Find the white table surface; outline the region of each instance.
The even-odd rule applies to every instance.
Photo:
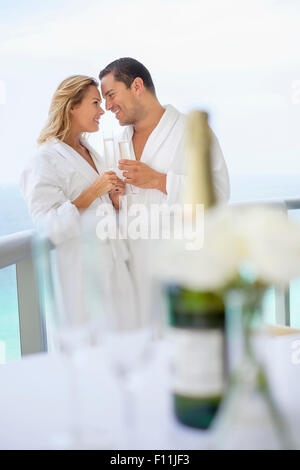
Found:
[[[105,359],[100,348],[88,352],[81,367],[80,382],[83,421],[85,425],[95,429],[100,427],[111,430],[115,449],[204,449],[208,447],[212,436],[211,432],[191,429],[178,424],[173,415],[167,366],[167,355],[165,343],[159,342],[151,361],[140,373],[142,384],[136,394],[137,417],[135,429],[130,442],[128,430],[124,428],[121,410],[121,399],[117,382],[108,372]],[[62,431],[68,427],[70,413],[66,369],[59,356],[54,354],[38,354],[4,365],[0,365],[0,449],[47,449],[53,447],[52,438],[58,431]],[[277,338],[268,339],[265,351],[272,387],[279,402],[295,429],[300,425],[300,363],[292,364],[292,354],[295,349],[295,341],[300,341],[300,336],[286,336]]]

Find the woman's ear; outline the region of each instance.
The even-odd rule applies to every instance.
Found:
[[[71,106],[70,111],[69,109],[70,114],[73,114],[79,106],[79,104],[73,104],[75,105]]]

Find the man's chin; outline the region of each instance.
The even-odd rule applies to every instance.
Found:
[[[126,119],[127,118],[123,119],[119,119],[118,121],[120,126],[123,126],[134,125],[134,123],[135,121],[131,119]]]
[[[132,119],[129,118],[125,116],[123,117],[117,117],[115,114],[115,117],[121,127],[122,126],[132,125],[133,123]]]

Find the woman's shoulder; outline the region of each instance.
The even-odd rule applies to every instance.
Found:
[[[60,154],[59,151],[61,143],[58,139],[54,138],[42,144],[40,144],[32,156],[32,159],[38,162],[47,162],[51,163],[56,161]]]
[[[24,170],[26,172],[31,171],[42,173],[50,173],[56,169],[57,165],[57,159],[58,155],[55,147],[57,143],[53,140],[40,145],[32,154],[26,164]]]
[[[33,156],[33,158],[44,158],[44,159],[56,153],[57,152],[56,148],[58,143],[58,139],[52,139],[44,143],[39,145],[35,152]]]

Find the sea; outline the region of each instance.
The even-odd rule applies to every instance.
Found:
[[[278,200],[293,198],[300,200],[300,174],[289,174],[284,175],[272,174],[266,175],[259,174],[255,175],[231,175],[231,195],[230,202],[234,203],[247,201]],[[21,356],[20,347],[18,312],[18,304],[16,284],[16,274],[15,265],[0,269],[0,364],[8,361],[19,360]],[[0,237],[25,230],[32,229],[33,225],[25,203],[16,184],[0,184]],[[291,313],[291,325],[300,328],[300,280],[295,280],[291,285],[290,295],[291,303],[290,309]],[[270,290],[267,300],[269,314],[268,321],[275,321],[274,304],[274,292]],[[290,217],[300,221],[300,209],[289,212]]]

